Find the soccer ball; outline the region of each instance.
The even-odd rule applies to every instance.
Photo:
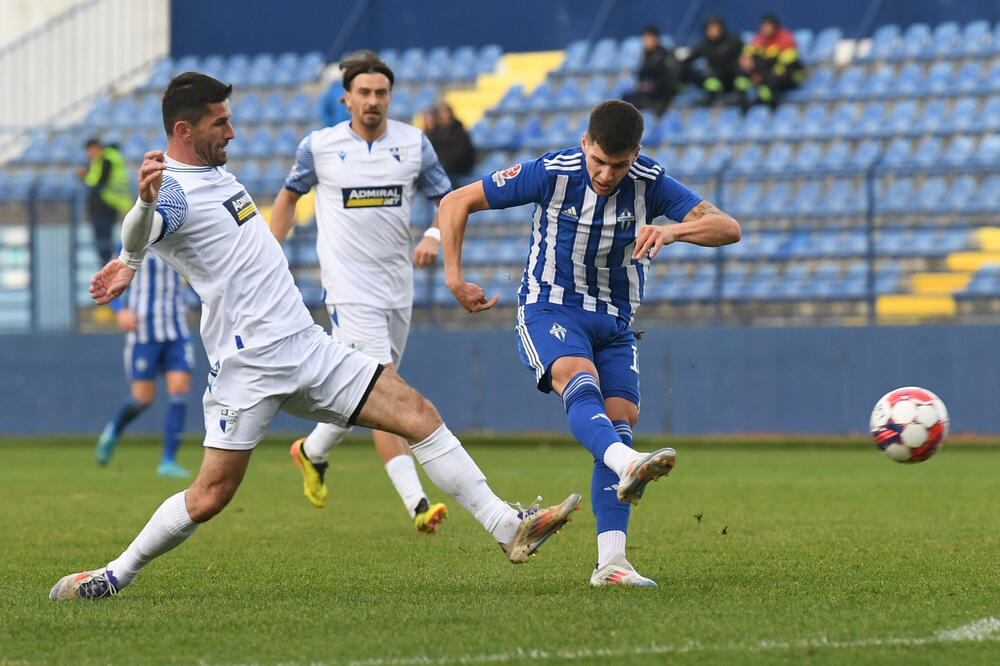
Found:
[[[894,461],[908,463],[923,462],[934,454],[949,431],[949,417],[944,403],[931,391],[917,387],[904,387],[892,391],[883,396],[876,404],[871,415],[870,430],[879,449]]]

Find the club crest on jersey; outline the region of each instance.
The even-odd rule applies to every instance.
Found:
[[[506,181],[515,178],[520,172],[521,168],[521,164],[516,164],[504,170],[497,171],[492,174],[492,179],[497,187],[503,187],[506,183]]]
[[[405,160],[407,156],[407,149],[404,147],[393,147],[389,149],[390,154],[398,161],[396,162],[401,162]]]
[[[222,431],[226,433],[227,429],[231,430],[235,427],[240,413],[240,409],[224,408],[220,412],[220,419],[219,423]]]
[[[628,208],[624,208],[617,216],[617,223],[620,229],[624,231],[625,230],[632,226],[636,219],[635,217]]]
[[[345,151],[341,150],[338,154],[342,162],[345,161],[347,154]]]
[[[566,329],[557,323],[554,323],[552,327],[550,328],[549,333],[561,342],[564,342],[566,337]]]
[[[224,202],[223,205],[229,212],[239,226],[255,215],[257,211],[256,207],[249,194],[244,189]]]
[[[383,207],[401,207],[403,185],[388,185],[386,186],[346,188],[342,189],[343,199],[344,208]]]

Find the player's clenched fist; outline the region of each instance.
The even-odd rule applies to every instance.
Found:
[[[490,309],[498,302],[499,296],[495,296],[487,302],[484,290],[476,284],[466,282],[462,282],[454,286],[448,286],[456,300],[469,312],[477,312]]]
[[[165,154],[161,151],[150,151],[145,154],[143,162],[140,167],[138,176],[139,194],[140,198],[147,203],[152,203],[156,202],[162,181],[162,174],[167,168],[164,162]]]
[[[415,247],[413,259],[414,265],[421,268],[429,266],[436,262],[439,252],[439,245],[438,241],[431,237],[425,236]]]

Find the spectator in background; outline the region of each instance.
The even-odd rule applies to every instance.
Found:
[[[742,40],[737,34],[728,32],[722,18],[718,16],[710,16],[704,24],[704,38],[689,54],[682,63],[682,79],[704,89],[704,93],[699,103],[703,105],[713,104],[725,93],[737,93],[742,100],[743,94],[735,86],[736,79],[740,74],[740,57],[743,46]],[[703,58],[707,64],[699,69],[694,69],[695,62]]]
[[[757,101],[773,106],[777,105],[779,93],[799,86],[804,78],[804,72],[798,57],[797,46],[794,36],[789,30],[781,26],[777,16],[767,13],[761,19],[759,31],[744,49],[740,59],[740,65],[743,72],[736,80],[736,87],[748,94],[755,86]]]
[[[81,167],[79,174],[88,188],[87,209],[94,232],[95,242],[102,266],[111,260],[112,254],[111,231],[117,219],[132,207],[133,200],[128,177],[124,165],[124,159],[117,146],[112,145],[102,146],[98,138],[90,138],[84,146],[90,162],[89,167]]]
[[[330,127],[350,118],[350,114],[342,102],[342,90],[341,83],[339,80],[333,82],[320,99],[320,116],[323,127]]]
[[[431,111],[433,118],[431,130],[426,129],[427,113],[425,112],[425,131],[436,153],[452,184],[463,184],[475,163],[476,155],[470,138],[462,123],[455,116],[452,108],[447,105],[442,105]]]
[[[679,76],[678,65],[673,53],[661,44],[658,29],[653,26],[647,26],[641,33],[643,48],[642,62],[638,74],[637,88],[622,98],[640,109],[650,109],[660,113],[668,107],[677,90]]]

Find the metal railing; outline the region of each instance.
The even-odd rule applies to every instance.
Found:
[[[169,0],[85,0],[0,49],[0,78],[3,93],[0,97],[0,130],[23,131],[58,123],[61,117],[78,109],[82,103],[156,60],[168,55],[170,31]]]

